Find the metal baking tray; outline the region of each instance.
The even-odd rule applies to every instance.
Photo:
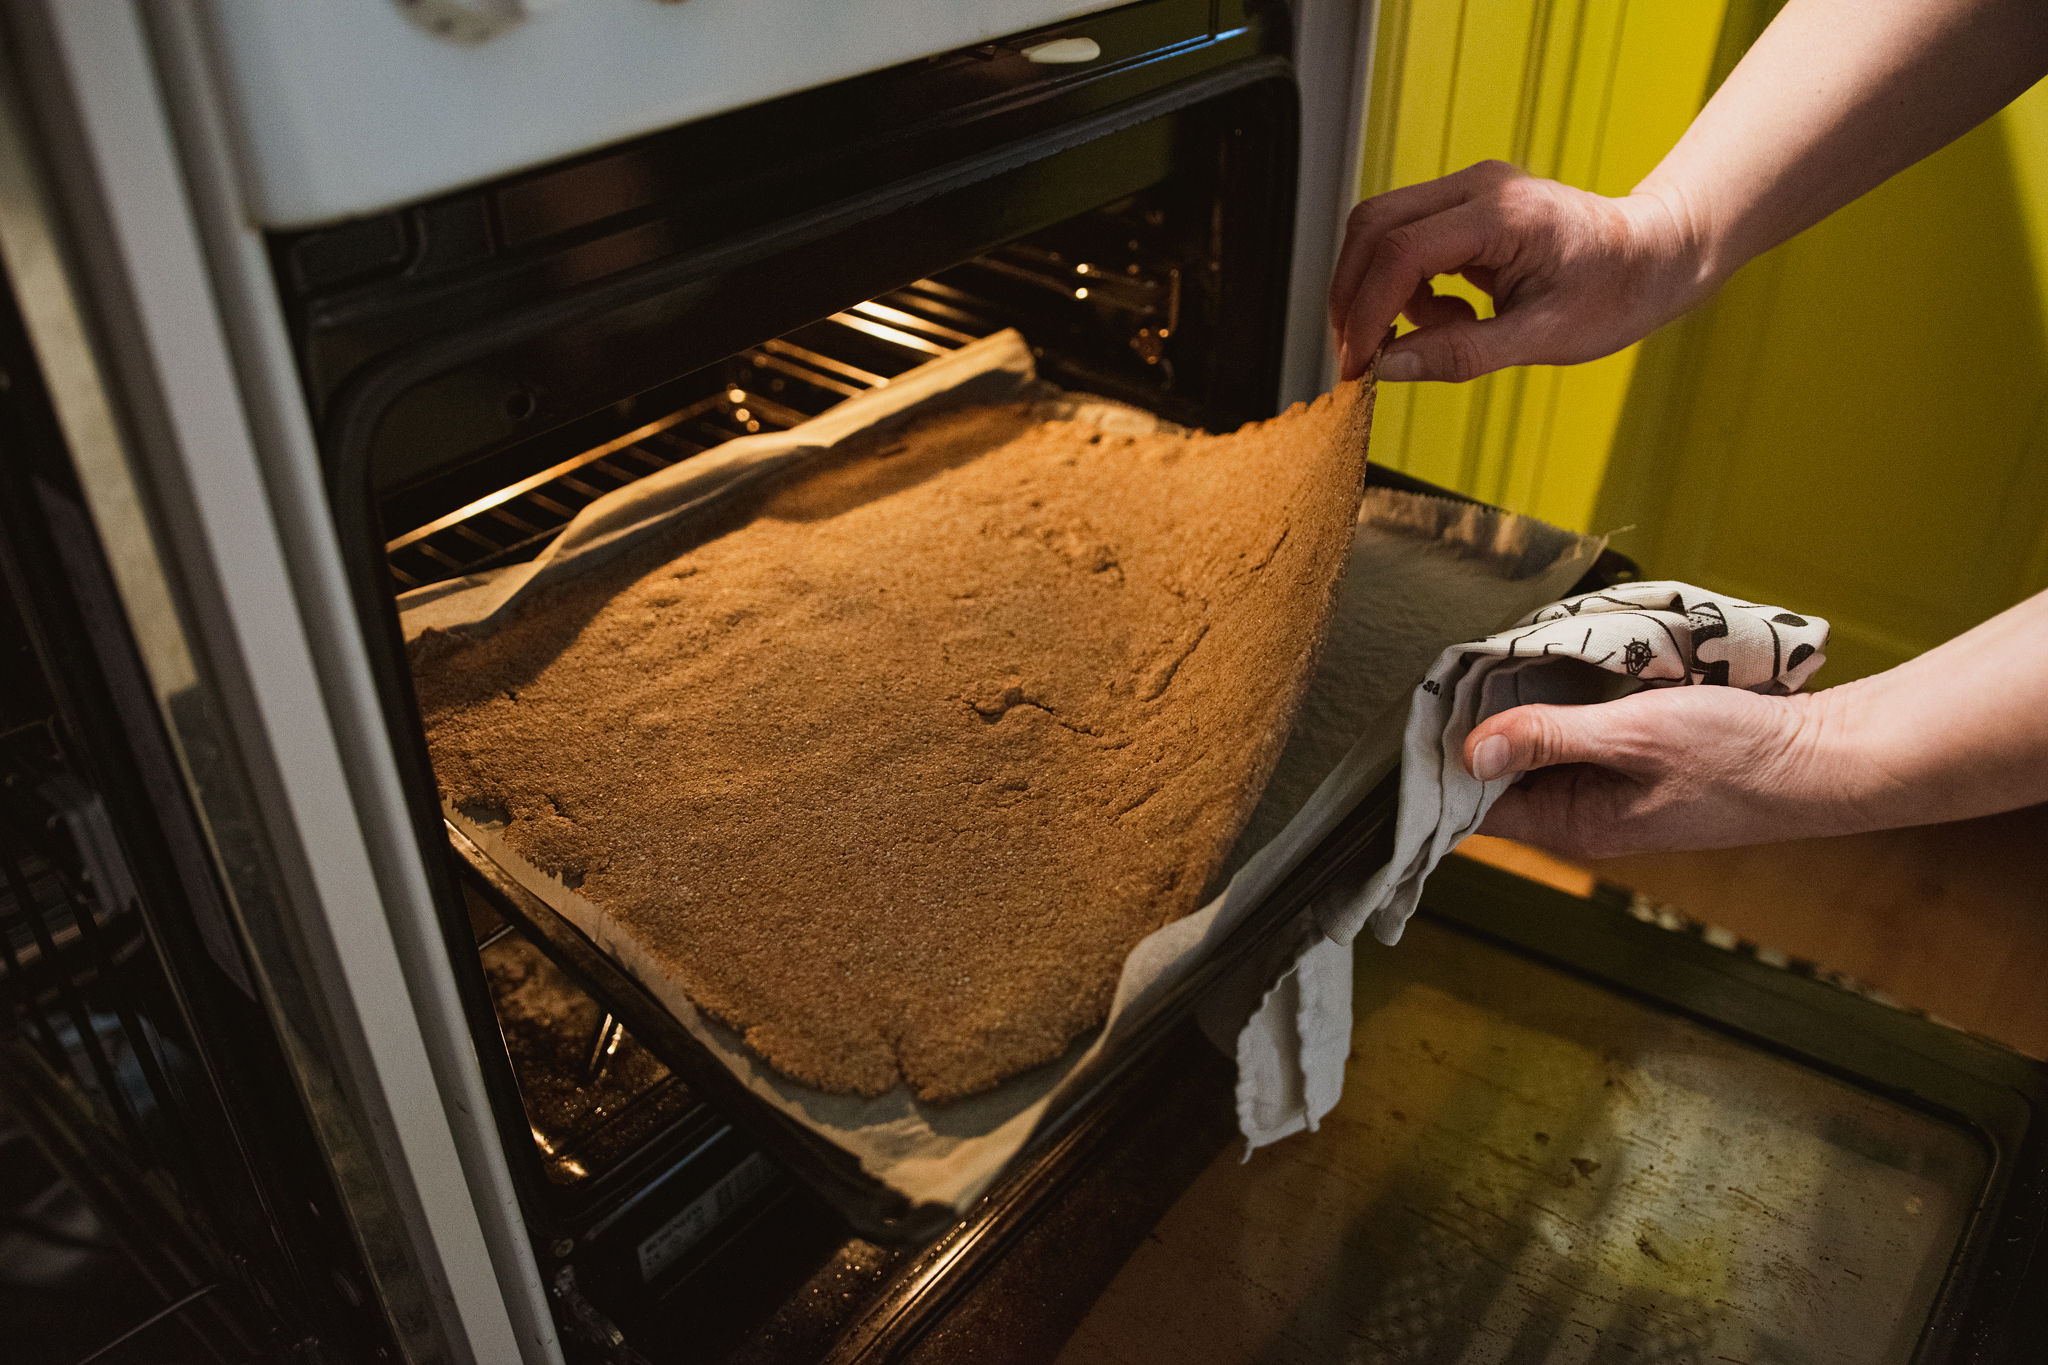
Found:
[[[923,1242],[960,1219],[951,1205],[913,1202],[863,1170],[854,1155],[764,1101],[728,1070],[654,995],[576,926],[526,887],[451,823],[444,826],[461,875],[497,912],[522,925],[534,941],[688,1086],[841,1213],[860,1235],[885,1243]],[[1049,1111],[1029,1144],[1011,1159],[1010,1170],[1028,1164],[1106,1100],[1165,1044],[1179,1025],[1216,986],[1258,953],[1332,882],[1366,876],[1391,856],[1399,772],[1383,778],[1213,951],[1149,1005],[1126,1042],[1096,1064],[1094,1077],[1064,1104]],[[1573,588],[1573,593],[1600,589],[1639,576],[1632,560],[1607,549]],[[1472,501],[1403,474],[1373,466],[1368,469],[1368,484]]]
[[[453,825],[446,826],[461,875],[499,912],[523,926],[535,943],[625,1025],[626,1029],[700,1096],[843,1214],[857,1232],[875,1241],[897,1243],[926,1241],[959,1219],[949,1204],[915,1204],[862,1170],[855,1156],[766,1103],[733,1075],[656,997],[574,925],[520,883]],[[1252,910],[1216,951],[1187,972],[1146,1010],[1127,1042],[1104,1059],[1092,1080],[1065,1105],[1049,1112],[1032,1141],[1012,1162],[1024,1162],[1101,1103],[1168,1040],[1175,1026],[1220,982],[1255,955],[1337,878],[1375,869],[1391,855],[1398,775],[1389,775],[1367,795],[1265,901]]]

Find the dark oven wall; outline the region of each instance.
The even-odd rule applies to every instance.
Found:
[[[398,633],[393,592],[531,555],[580,506],[620,483],[750,430],[789,425],[935,355],[1011,325],[1025,333],[1050,380],[1142,405],[1186,424],[1224,429],[1275,410],[1292,224],[1298,111],[1282,12],[1224,0],[1150,0],[1023,38],[851,80],[371,219],[273,238],[273,257],[327,466],[332,503],[448,943],[478,1038],[520,1035],[496,955],[524,950],[471,917],[450,859]],[[536,1146],[549,1078],[528,1074],[555,1043],[479,1048],[537,1247],[556,1246],[624,1206],[710,1123],[655,1065],[621,1054],[608,1073],[623,1085],[648,1066],[648,1122],[667,1136],[607,1157],[585,1177]],[[1100,60],[1077,67],[1035,67],[1021,47],[1082,31],[1102,47]]]

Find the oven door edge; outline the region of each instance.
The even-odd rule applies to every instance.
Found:
[[[1331,388],[1337,378],[1324,301],[1350,211],[1358,194],[1379,7],[1375,0],[1294,0],[1293,59],[1301,106],[1296,214],[1281,387],[1281,406],[1311,399]]]
[[[97,413],[65,412],[67,430],[172,734],[180,743],[277,1030],[298,1057],[301,1090],[403,1350],[412,1360],[559,1362],[560,1351],[420,871],[405,824],[376,818],[402,805],[382,730],[351,723],[368,692],[360,645],[313,623],[350,619],[338,564],[307,429],[258,239],[237,208],[191,6],[139,7],[113,0],[22,1],[6,14],[14,59],[68,224],[82,227],[82,243],[17,199],[11,227],[45,230],[92,268],[76,275],[81,332],[98,346],[43,353],[96,381]],[[203,704],[221,723],[212,734],[192,729]],[[62,278],[37,261],[44,284],[64,293]]]

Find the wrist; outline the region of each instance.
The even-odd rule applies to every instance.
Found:
[[[1653,262],[1666,307],[1659,323],[1686,311],[1710,296],[1733,270],[1721,261],[1725,253],[1715,251],[1711,218],[1697,198],[1680,185],[1659,180],[1654,174],[1619,201],[1639,248]]]
[[[1881,675],[1787,698],[1798,719],[1786,755],[1791,777],[1786,786],[1788,813],[1808,835],[1847,834],[1915,823],[1910,807],[1914,796],[1909,783],[1902,781],[1884,742],[1889,729],[1884,720],[1884,689]]]

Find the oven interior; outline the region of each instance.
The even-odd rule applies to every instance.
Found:
[[[584,445],[592,430],[579,423],[386,495],[382,521],[404,529],[385,544],[392,584],[400,592],[532,557],[582,507],[609,491],[739,436],[789,428],[932,359],[1011,326],[1029,338],[1043,374],[1058,383],[1193,418],[1234,415],[1206,389],[1203,359],[1222,320],[1215,280],[1222,270],[1223,243],[1170,194],[1157,189],[1134,194],[825,316],[610,406],[604,417],[627,431]]]
[[[771,1155],[697,1072],[678,1076],[585,955],[542,932],[478,869],[450,852],[396,634],[395,595],[530,558],[583,507],[609,491],[746,434],[787,428],[1001,328],[1018,328],[1053,383],[1140,405],[1186,425],[1225,429],[1275,411],[1291,237],[1296,107],[1278,31],[1235,7],[1157,0],[1099,17],[1088,32],[1127,60],[1083,77],[1035,69],[1000,44],[780,102],[385,216],[272,239],[273,259],[328,466],[334,507],[450,944],[542,1270],[569,1335],[600,1343],[622,1322],[643,1342],[687,1321],[695,1359],[803,1339],[808,1359],[865,1311],[933,1224],[871,1241]],[[1052,1146],[1069,1154],[1108,1119],[1096,1118]]]
[[[1217,313],[1214,280],[1222,267],[1211,216],[1176,212],[1172,194],[1143,190],[826,316],[613,406],[612,421],[629,429],[563,456],[558,433],[434,481],[393,492],[383,506],[387,526],[415,522],[385,544],[390,586],[398,593],[530,557],[581,508],[608,491],[742,435],[788,427],[1002,327],[1017,327],[1031,340],[1043,372],[1069,385],[1193,416],[1205,411],[1205,394],[1184,394],[1185,369],[1199,374]],[[616,1291],[620,1284],[644,1285],[657,1303],[731,1280],[735,1251],[753,1253],[752,1285],[818,1274],[877,1276],[906,1252],[849,1236],[835,1215],[697,1095],[490,897],[490,887],[465,877],[478,954],[549,1204],[566,1231],[549,1244],[576,1243],[577,1284],[610,1317],[669,1316]],[[503,467],[534,472],[491,487]]]
[[[1226,429],[1278,406],[1299,115],[1282,32],[1260,7],[1150,0],[1089,21],[1112,61],[1097,72],[1047,76],[1000,44],[742,112],[386,216],[273,239],[273,256],[327,470],[332,508],[424,857],[541,1273],[573,1355],[602,1360],[1052,1359],[1066,1331],[1231,1134],[1231,1068],[1185,1021],[1161,1026],[1142,1054],[1037,1146],[964,1218],[937,1225],[857,1217],[839,1172],[807,1162],[721,1090],[587,943],[492,879],[441,819],[397,628],[396,595],[529,557],[582,507],[608,491],[745,434],[787,427],[1002,327],[1021,330],[1053,382],[1143,406],[1186,425]],[[1490,885],[1461,907],[1483,940],[1524,933],[1517,950],[1849,1076],[1907,1075],[1913,1064],[1836,1053],[1876,1033],[1801,1002],[1809,1035],[1777,1011],[1789,986],[1760,967],[1733,988],[1723,964],[1659,966],[1697,953],[1599,927],[1565,953],[1554,942],[1569,906],[1515,910],[1513,889]],[[1371,858],[1392,806],[1389,791],[1307,865]],[[1950,1114],[1981,1105],[1887,1079],[1871,1087]],[[2000,1219],[2039,1222],[2039,1208],[2014,1204]],[[2010,1140],[2038,1149],[2036,1128],[2020,1122]],[[1996,1236],[1988,1214],[1969,1245]]]

